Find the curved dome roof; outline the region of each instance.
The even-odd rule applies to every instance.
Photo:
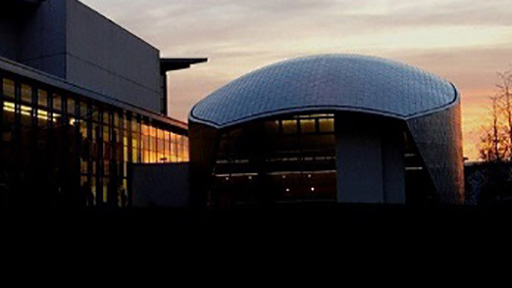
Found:
[[[360,111],[405,119],[425,114],[450,106],[458,100],[458,92],[451,83],[435,75],[405,64],[380,58],[354,55],[335,54],[313,56],[283,61],[254,71],[233,81],[209,95],[193,107],[189,117],[193,121],[210,125],[220,128],[260,118],[284,113],[316,111]]]

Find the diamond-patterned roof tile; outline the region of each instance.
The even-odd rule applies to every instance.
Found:
[[[214,92],[194,106],[189,117],[191,121],[207,123],[219,128],[285,112],[290,112],[320,109],[329,110],[357,110],[397,117],[405,119],[447,106],[457,100],[458,94],[451,83],[435,75],[405,64],[381,58],[356,55],[332,54],[313,56],[283,61],[252,72],[233,81]]]

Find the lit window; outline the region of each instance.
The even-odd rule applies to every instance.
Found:
[[[313,119],[301,119],[300,121],[301,133],[315,133],[316,131],[316,121]]]
[[[3,79],[3,93],[4,97],[12,99],[16,98],[15,97],[15,84],[13,80],[7,79]]]
[[[61,111],[62,107],[62,99],[60,95],[54,94],[53,97],[53,107],[54,111]]]
[[[319,119],[319,128],[320,132],[334,132],[334,119],[332,118],[328,119]]]
[[[282,125],[283,133],[286,134],[293,134],[297,133],[297,121],[295,120],[284,120],[282,121]]]
[[[72,98],[68,98],[67,101],[68,101],[67,104],[67,110],[69,115],[75,115],[75,100]]]
[[[22,102],[29,104],[33,103],[32,102],[32,89],[29,85],[23,84],[21,88],[21,98]]]
[[[46,91],[42,90],[38,90],[38,105],[41,107],[47,108],[48,106],[48,93]]]

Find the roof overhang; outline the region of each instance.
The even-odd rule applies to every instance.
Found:
[[[203,63],[208,61],[208,58],[163,58],[161,59],[160,60],[160,64],[161,72],[164,73],[168,71],[178,70],[190,68],[190,66],[194,64]]]

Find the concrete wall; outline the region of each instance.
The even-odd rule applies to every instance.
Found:
[[[158,113],[161,111],[162,86],[160,74],[160,64],[159,51],[155,48],[90,8],[75,0],[46,0],[39,5],[21,6],[17,5],[7,9],[0,4],[0,55],[21,63],[65,79],[72,83],[121,101]],[[11,14],[16,14],[16,17],[10,17]]]
[[[73,0],[67,2],[67,52],[67,68],[66,72],[68,80],[101,93],[152,111],[159,113],[161,94],[159,51],[153,47],[122,28],[100,14],[79,2]]]
[[[23,28],[23,33],[20,34],[20,40],[19,49],[16,61],[59,77],[66,78],[66,8],[68,1],[58,0],[50,0],[42,3],[30,16],[25,22]]]
[[[141,164],[133,165],[132,175],[133,207],[147,207],[151,206],[166,207],[188,207],[190,202],[189,183],[189,163],[175,163],[171,164]]]
[[[21,22],[19,18],[22,13],[13,13],[12,9],[13,8],[9,9],[0,5],[0,56],[13,60],[16,59],[18,46],[19,36],[21,32]]]
[[[403,136],[401,139],[398,128],[390,129],[388,125],[397,125],[393,122],[387,124],[379,123],[379,119],[367,119],[363,116],[344,116],[338,115],[336,119],[336,136],[337,188],[338,202],[347,203],[386,203],[405,204],[405,187],[403,151]]]

